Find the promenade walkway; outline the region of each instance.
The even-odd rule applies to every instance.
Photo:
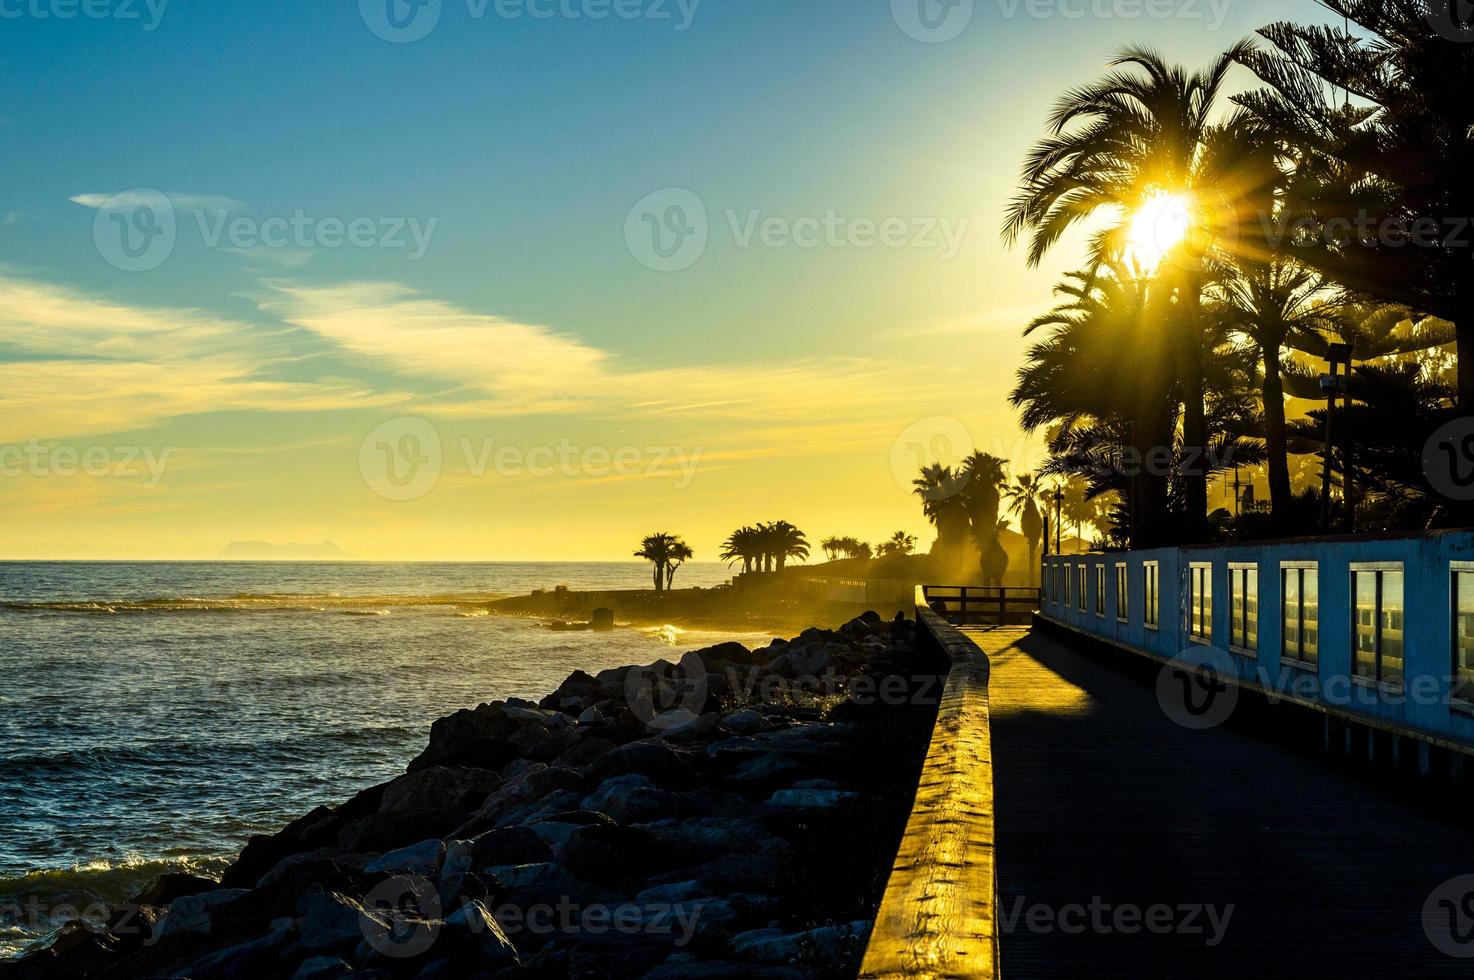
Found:
[[[1435,894],[1434,934],[1452,952],[1474,955],[1474,895],[1457,886],[1438,890],[1455,875],[1474,874],[1474,812],[1461,824],[1368,777],[1339,769],[1324,757],[1226,727],[1191,732],[1170,721],[1141,673],[1122,670],[1107,657],[1082,654],[1061,642],[1020,629],[966,630],[989,656],[1002,977],[1261,978],[1307,976],[1387,978],[1471,976],[1474,962],[1440,951],[1425,928],[1424,907]]]

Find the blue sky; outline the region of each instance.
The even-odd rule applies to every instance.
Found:
[[[0,442],[171,448],[171,471],[152,488],[126,478],[72,479],[32,472],[0,484],[0,506],[24,516],[10,555],[206,557],[231,539],[335,540],[360,557],[616,557],[650,523],[669,523],[709,554],[731,525],[786,516],[818,536],[923,529],[891,457],[896,440],[923,419],[957,420],[978,446],[1028,458],[1004,399],[1022,350],[1021,325],[1049,303],[1052,282],[1079,257],[1068,247],[1040,271],[1000,244],[996,230],[1020,162],[1059,93],[1095,75],[1116,45],[1143,41],[1197,65],[1270,19],[1317,12],[1312,3],[1234,0],[977,0],[956,38],[925,44],[903,30],[906,0],[689,0],[626,0],[629,16],[532,18],[521,1],[443,0],[434,30],[414,43],[389,43],[369,29],[377,0],[201,1],[91,0],[96,17],[58,18],[69,0],[0,0],[0,293],[0,367],[11,376],[11,415]],[[470,474],[449,447],[466,438],[529,448],[571,439],[583,446],[697,447],[711,463],[681,488],[655,470],[626,479]],[[398,247],[212,248],[203,232],[222,210],[254,230],[273,217],[417,223],[429,232],[422,257]],[[445,444],[444,474],[431,493],[401,502],[372,491],[356,463],[366,432],[396,417],[428,418]],[[99,203],[136,187],[162,192],[173,202],[178,238],[166,261],[144,272],[116,269],[93,242]],[[709,214],[708,244],[696,263],[673,273],[654,272],[633,255],[624,228],[636,202],[670,187],[693,191]],[[744,224],[829,216],[853,222],[907,221],[903,248],[741,244]],[[954,229],[953,249],[921,241],[927,223]],[[596,10],[601,0],[557,0],[565,10]],[[1179,17],[1127,16],[1134,10],[1171,8]]]

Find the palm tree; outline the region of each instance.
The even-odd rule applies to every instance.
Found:
[[[880,545],[879,552],[881,557],[901,556],[913,554],[916,543],[916,537],[902,531],[897,531],[888,539]]]
[[[1004,491],[1009,504],[1009,512],[1019,516],[1021,530],[1026,540],[1029,556],[1030,578],[1031,582],[1037,569],[1038,553],[1044,530],[1043,511],[1045,504],[1045,489],[1040,478],[1034,474],[1020,474]]]
[[[642,541],[640,549],[634,553],[635,557],[650,561],[654,567],[653,578],[655,590],[660,592],[668,588],[674,573],[674,568],[692,556],[692,549],[678,536],[663,531],[646,536]]]
[[[1174,249],[1173,262],[1160,279],[1175,298],[1158,306],[1170,316],[1183,404],[1183,439],[1190,452],[1200,455],[1208,440],[1202,373],[1199,305],[1204,284],[1203,258],[1217,236],[1239,226],[1241,208],[1237,199],[1266,182],[1263,165],[1234,172],[1243,155],[1242,141],[1230,137],[1247,129],[1240,118],[1215,127],[1213,117],[1225,77],[1244,46],[1237,46],[1203,71],[1192,74],[1144,48],[1126,48],[1111,64],[1112,71],[1098,81],[1065,94],[1050,119],[1050,134],[1035,146],[1023,169],[1021,191],[1009,207],[1002,233],[1011,245],[1025,230],[1033,230],[1027,260],[1035,266],[1070,227],[1103,211],[1114,212],[1119,222],[1096,236],[1093,246],[1096,267],[1125,252],[1134,218],[1161,201],[1177,201],[1193,233]],[[1187,515],[1199,534],[1207,511],[1207,474],[1199,471],[1185,474]]]
[[[827,561],[835,561],[840,555],[844,553],[844,539],[837,536],[832,536],[821,540],[821,547],[824,552]]]
[[[1269,86],[1234,99],[1272,130],[1295,158],[1288,188],[1292,215],[1306,215],[1327,232],[1311,241],[1288,239],[1283,247],[1331,279],[1355,291],[1454,323],[1456,332],[1458,405],[1466,412],[1474,411],[1474,254],[1468,229],[1460,235],[1447,222],[1467,223],[1474,210],[1469,181],[1474,152],[1474,46],[1468,42],[1467,5],[1416,0],[1323,0],[1323,5],[1359,29],[1355,31],[1278,22],[1258,31],[1273,49],[1239,48],[1233,55]],[[1329,222],[1354,220],[1370,228],[1410,228],[1429,220],[1442,224],[1430,240],[1391,247],[1376,234],[1331,234]]]
[[[745,526],[731,533],[723,544],[720,559],[730,564],[739,560],[743,562],[743,574],[753,573],[755,562],[760,559],[762,546],[759,529],[749,526]]]
[[[690,560],[694,555],[692,548],[678,537],[671,545],[667,555],[665,578],[665,589],[672,589],[673,579],[677,569],[686,561]]]
[[[1008,529],[1008,519],[1001,518],[996,521],[990,543],[981,560],[984,584],[991,586],[1002,586],[1010,563],[1009,557],[1001,539],[1002,533]]]
[[[1275,524],[1282,529],[1289,517],[1293,503],[1288,454],[1283,361],[1291,349],[1324,349],[1324,335],[1343,332],[1345,305],[1327,294],[1327,283],[1311,269],[1279,255],[1265,261],[1241,256],[1225,266],[1212,288],[1205,315],[1217,319],[1224,328],[1247,336],[1257,352],[1262,372],[1262,405],[1271,507]]]
[[[981,572],[987,577],[991,553],[998,549],[998,528],[1003,489],[1008,485],[1007,463],[1004,459],[981,452],[974,452],[962,464],[967,475],[965,499],[973,537],[980,557]]]
[[[803,532],[793,524],[781,520],[771,524],[761,525],[764,535],[764,543],[776,571],[782,571],[790,557],[806,561],[810,553],[810,547]]]
[[[937,547],[950,571],[960,571],[970,522],[967,493],[968,470],[954,471],[951,467],[940,464],[933,464],[923,468],[919,477],[913,481],[914,493],[922,498],[923,515],[937,528]]]

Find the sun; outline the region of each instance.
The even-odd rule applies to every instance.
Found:
[[[1191,194],[1158,193],[1147,200],[1132,216],[1127,236],[1127,259],[1144,272],[1153,272],[1172,251],[1188,237],[1193,220],[1193,199]]]

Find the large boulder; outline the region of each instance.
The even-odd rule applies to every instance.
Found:
[[[504,703],[481,704],[477,709],[464,709],[435,721],[432,726],[429,745],[407,768],[413,772],[439,765],[460,765],[497,771],[520,754],[508,739],[522,727],[534,723],[509,716]]]
[[[488,795],[500,787],[502,780],[496,772],[463,766],[433,766],[409,773],[391,782],[384,791],[380,807],[381,811],[413,809],[439,809],[465,811],[478,809]]]
[[[446,844],[441,839],[427,839],[410,846],[388,852],[369,864],[365,870],[370,875],[388,875],[411,874],[432,878],[437,875],[446,856]]]
[[[488,831],[471,840],[473,868],[478,870],[497,865],[515,865],[540,863],[553,860],[553,853],[545,841],[533,829],[526,827],[512,827]]]
[[[675,788],[687,788],[698,780],[692,765],[669,746],[658,740],[646,740],[628,744],[607,752],[594,761],[589,768],[590,778],[601,782],[611,777],[633,773],[647,776],[654,784]]]

